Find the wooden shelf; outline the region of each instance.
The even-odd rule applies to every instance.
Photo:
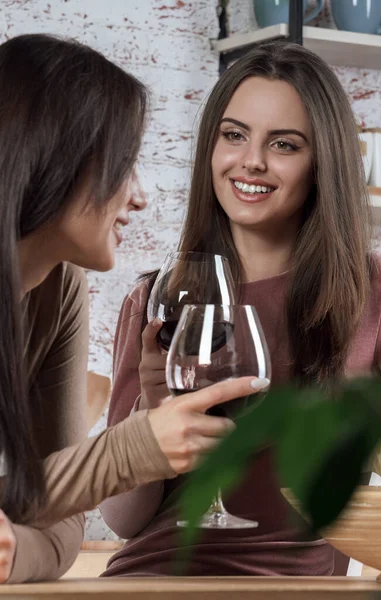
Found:
[[[325,28],[304,26],[303,31],[303,45],[318,55],[331,65],[335,65],[368,68],[381,69],[381,35],[364,34]],[[284,23],[251,31],[244,34],[236,34],[220,40],[212,40],[212,48],[219,52],[224,53],[243,48],[266,39],[288,37],[288,25]]]

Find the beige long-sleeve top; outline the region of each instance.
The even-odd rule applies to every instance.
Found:
[[[78,513],[94,508],[99,502],[110,495],[119,493],[156,478],[170,477],[174,474],[153,436],[145,411],[90,439],[86,436],[86,395],[88,344],[88,293],[85,275],[81,269],[65,263],[57,266],[43,283],[28,294],[23,301],[25,325],[25,358],[28,369],[29,393],[40,458],[44,461],[44,471],[46,482],[46,502],[36,519],[25,524],[13,524],[18,546],[9,583],[55,579],[61,576],[75,560],[83,538],[84,516]]]

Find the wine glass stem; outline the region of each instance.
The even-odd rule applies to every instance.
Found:
[[[210,506],[207,512],[207,515],[215,515],[217,518],[219,515],[223,515],[226,514],[226,509],[225,509],[222,501],[222,497],[220,488],[219,487],[217,493],[214,497]]]

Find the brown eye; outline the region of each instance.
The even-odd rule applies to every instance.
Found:
[[[241,132],[235,131],[222,131],[222,136],[226,139],[233,142],[237,142],[242,141],[245,139]]]
[[[273,143],[273,147],[281,151],[286,152],[294,151],[298,149],[298,147],[291,143],[284,140],[278,140]]]

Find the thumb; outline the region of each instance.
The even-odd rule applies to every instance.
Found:
[[[143,344],[142,353],[161,354],[160,348],[156,339],[157,334],[160,330],[162,326],[163,322],[158,318],[154,318],[151,322],[147,324],[142,334],[142,346]]]

